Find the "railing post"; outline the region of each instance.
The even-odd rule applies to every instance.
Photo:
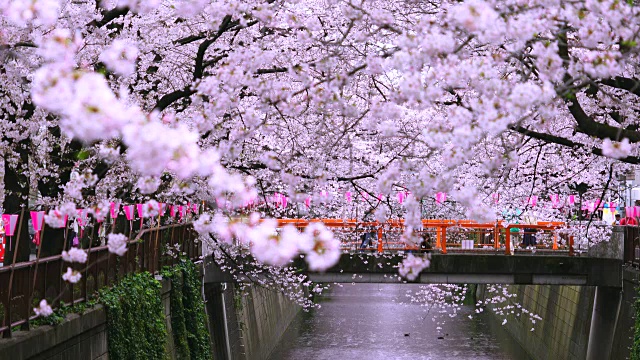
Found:
[[[510,248],[511,236],[509,227],[506,227],[505,230],[505,255],[511,255]]]
[[[574,256],[574,249],[573,244],[574,246],[574,240],[573,236],[569,236],[569,256]]]
[[[446,243],[446,226],[442,226],[438,229],[440,229],[440,233],[441,235],[440,239],[441,243],[442,254],[447,254]]]
[[[558,236],[557,232],[554,232],[553,237],[553,245],[552,250],[558,250],[558,247],[557,242]]]
[[[499,241],[500,231],[498,225],[496,224],[494,228],[494,249],[499,249]]]
[[[383,251],[383,230],[381,225],[379,228],[378,226],[377,236],[378,240],[377,249],[378,253],[382,253]]]

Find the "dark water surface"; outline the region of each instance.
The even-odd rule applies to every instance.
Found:
[[[524,351],[488,313],[477,315],[472,307],[463,307],[453,319],[445,313],[432,317],[438,312],[411,302],[405,293],[419,290],[419,285],[409,284],[346,284],[342,287],[333,286],[332,290],[320,298],[321,308],[308,313],[302,312],[287,330],[270,359],[310,360],[317,359],[321,360],[432,359],[530,359]],[[467,315],[474,315],[471,320]]]

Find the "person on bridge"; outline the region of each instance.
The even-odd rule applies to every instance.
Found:
[[[375,238],[376,234],[374,231],[370,230],[365,232],[361,235],[361,242],[362,240],[360,247],[361,250],[364,250],[369,247],[372,246],[373,239]]]
[[[524,228],[524,236],[523,234],[524,242],[524,247],[527,248],[531,246],[535,247],[536,245],[536,236],[535,234],[537,230],[534,228]]]
[[[424,233],[422,237],[422,241],[420,244],[420,253],[430,253],[432,249],[432,244],[430,236],[428,233]]]
[[[637,222],[635,218],[631,217],[625,217],[624,219],[620,220],[620,225],[637,225]]]
[[[616,213],[615,216],[615,218],[612,224],[613,225],[620,225],[621,219],[621,215],[618,213]]]

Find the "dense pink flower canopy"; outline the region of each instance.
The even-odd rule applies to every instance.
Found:
[[[39,190],[42,204],[87,207],[113,200],[226,203],[218,212],[226,214],[280,192],[292,206],[269,207],[269,216],[362,217],[364,213],[380,220],[401,215],[411,225],[418,222],[426,207],[434,215],[491,220],[507,205],[524,207],[531,195],[540,196],[539,216],[551,219],[562,217],[549,195],[573,193],[572,185],[585,183],[592,198],[616,199],[615,178],[640,162],[637,113],[640,84],[637,79],[639,8],[629,1],[572,1],[493,1],[213,0],[116,0],[94,1],[42,0],[0,0],[0,128],[2,135],[0,146],[8,171],[17,173]],[[221,217],[203,218],[199,227],[243,237],[232,229],[221,230]],[[448,193],[446,207],[434,201],[435,193]],[[409,195],[402,205],[390,200],[400,191]],[[296,252],[284,242],[277,242],[284,253]],[[274,263],[283,262],[275,253]]]

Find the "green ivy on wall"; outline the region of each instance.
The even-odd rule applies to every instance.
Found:
[[[171,279],[170,305],[171,315],[171,324],[174,342],[176,358],[177,360],[190,359],[191,357],[188,340],[184,314],[183,291],[183,281],[182,270],[180,266],[177,266],[172,268],[163,270],[162,276]]]
[[[211,360],[211,352],[209,336],[206,324],[206,316],[201,292],[202,282],[196,267],[194,263],[188,260],[184,260],[172,268],[166,268],[161,275],[172,280],[172,288],[170,297],[171,303],[171,323],[176,351],[177,359],[204,360]]]
[[[165,358],[165,343],[167,331],[164,319],[164,311],[161,298],[161,284],[148,272],[127,275],[116,286],[101,291],[99,300],[107,308],[107,321],[109,358],[113,360],[128,359],[138,359],[161,360]]]

